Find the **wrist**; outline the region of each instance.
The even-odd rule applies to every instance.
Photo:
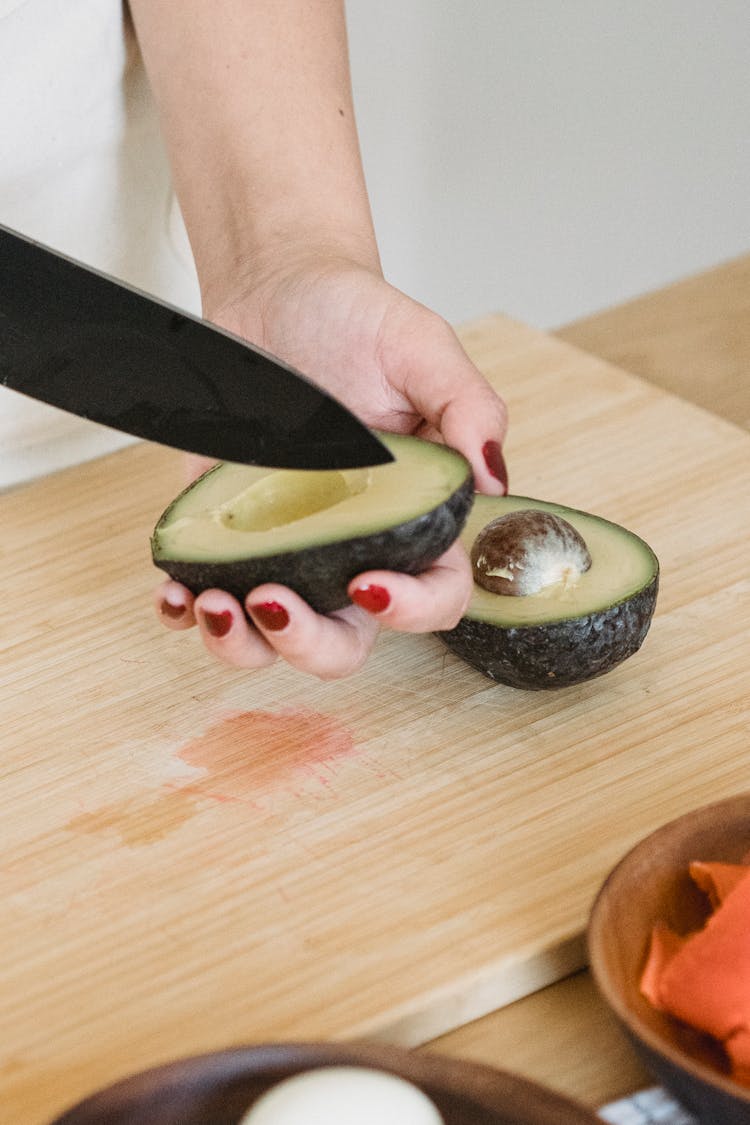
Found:
[[[352,229],[324,221],[302,223],[298,219],[285,225],[280,223],[265,231],[244,229],[240,237],[230,241],[197,263],[204,315],[212,319],[219,315],[241,295],[245,298],[278,290],[294,279],[315,274],[319,276],[344,269],[363,269],[382,278],[382,271],[375,236],[370,224],[364,229]]]

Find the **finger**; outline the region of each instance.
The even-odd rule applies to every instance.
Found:
[[[263,637],[247,620],[239,602],[226,592],[216,589],[205,590],[194,602],[194,612],[204,645],[215,657],[227,664],[240,668],[257,669],[269,666],[276,660],[276,653]]]
[[[430,437],[439,434],[444,442],[462,452],[471,463],[477,490],[497,495],[508,491],[508,479],[502,449],[508,422],[506,405],[470,359],[450,325],[428,310],[422,310],[409,325],[409,331],[400,336],[401,350],[390,357],[394,370],[388,371],[389,357],[384,355],[385,377],[395,379],[402,392],[422,415],[426,423],[419,434]],[[404,335],[408,342],[404,349]]]
[[[411,632],[425,632],[453,628],[463,616],[470,598],[473,586],[471,566],[465,551],[459,543],[455,543],[434,565],[418,576],[386,571],[370,571],[358,576],[349,586],[349,594],[355,604],[369,613],[382,625],[398,631]]]
[[[462,452],[471,464],[477,490],[491,494],[505,494],[508,489],[508,476],[502,451],[502,444],[507,431],[507,409],[503,400],[497,395],[465,353],[455,337],[446,350],[448,358],[443,360],[438,369],[424,367],[424,356],[419,356],[411,370],[406,387],[407,393],[426,419],[427,426],[438,432],[444,442]]]
[[[245,602],[246,609],[260,633],[279,655],[295,668],[324,680],[336,679],[352,674],[363,666],[373,646],[379,630],[378,622],[354,605],[326,616],[315,613],[307,603],[286,587],[274,584],[266,584],[251,591]]]
[[[184,630],[194,626],[196,622],[193,609],[194,601],[192,593],[185,587],[173,580],[169,580],[161,584],[154,592],[154,604],[158,615],[163,624],[173,630]]]

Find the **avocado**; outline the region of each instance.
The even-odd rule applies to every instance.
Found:
[[[452,651],[494,681],[517,688],[533,690],[568,687],[608,672],[639,649],[649,629],[658,593],[659,563],[652,549],[637,535],[601,517],[548,502],[517,496],[493,497],[478,495],[461,537],[472,558],[475,583],[470,605],[457,627],[437,634]],[[482,587],[490,569],[489,581],[524,582],[528,571],[547,575],[547,581],[531,592],[497,593]]]
[[[320,613],[329,613],[348,604],[347,585],[355,575],[371,569],[387,569],[416,574],[430,566],[458,537],[474,499],[470,464],[455,450],[411,436],[378,434],[396,459],[374,468],[337,471],[278,470],[223,462],[212,468],[180,494],[160,517],[150,541],[154,564],[196,593],[214,586],[226,590],[242,602],[250,590],[264,582],[278,582],[293,589]]]

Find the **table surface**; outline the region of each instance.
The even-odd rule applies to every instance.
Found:
[[[558,329],[556,337],[638,375],[750,431],[750,255],[746,255]],[[641,1064],[597,992],[588,972],[582,971],[442,1037],[429,1045],[432,1049],[511,1069],[596,1107],[649,1085],[653,1080]]]
[[[711,269],[559,329],[557,337],[634,373],[749,430],[750,426],[750,253]]]
[[[498,1028],[471,1019],[498,1006],[536,1044],[556,1011],[592,1013],[589,981],[579,975],[516,1005],[510,1001],[582,965],[581,935],[591,895],[624,848],[664,819],[742,784],[748,711],[748,626],[743,513],[731,494],[748,495],[750,438],[735,427],[542,334],[497,316],[466,327],[463,338],[479,364],[507,395],[515,423],[508,448],[514,490],[598,511],[640,531],[661,555],[665,578],[655,625],[642,653],[602,681],[563,693],[523,694],[495,687],[437,648],[434,638],[383,638],[365,684],[310,686],[282,669],[255,680],[204,663],[202,652],[144,622],[141,602],[152,579],[141,557],[142,526],[171,470],[162,450],[136,448],[2,497],[5,561],[16,628],[3,634],[2,741],[7,748],[3,814],[11,842],[0,870],[10,914],[1,969],[5,1003],[0,1101],[18,1122],[43,1121],[67,1101],[136,1067],[241,1038],[368,1035],[436,1046],[508,1066],[512,1055]],[[219,746],[196,738],[189,716],[216,714],[231,724],[239,713],[298,709],[302,698],[307,718],[324,716],[331,756],[261,805],[271,843],[247,824],[248,793],[222,791],[205,757]],[[384,873],[398,853],[425,884],[414,914],[395,901],[384,916],[379,895],[394,893]],[[261,981],[257,948],[278,932],[278,916],[303,920],[303,934],[278,937],[283,971]],[[363,752],[335,770],[344,719],[366,737]],[[352,876],[368,878],[353,912],[341,912],[340,885]],[[418,717],[396,738],[390,710],[403,728],[403,667]],[[255,1005],[234,1003],[238,977],[225,969],[250,971]],[[429,758],[412,753],[434,711]],[[339,822],[343,795],[363,806]],[[414,826],[405,846],[391,818]],[[393,695],[387,717],[369,702]],[[260,853],[236,863],[244,832],[245,847]],[[601,820],[601,795],[618,793]],[[589,819],[585,842],[577,831],[581,814]],[[710,586],[705,581],[706,553],[713,552]],[[270,911],[267,926],[256,922],[259,907]],[[311,876],[309,902],[299,872]],[[218,781],[238,780],[225,765]],[[373,791],[385,798],[372,814]],[[374,926],[365,905],[378,907]]]

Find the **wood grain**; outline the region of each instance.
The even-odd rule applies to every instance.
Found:
[[[616,1021],[601,998],[588,972],[581,971],[449,1033],[429,1045],[430,1051],[506,1069],[565,1094],[593,1107],[598,1107],[652,1084],[654,1080],[639,1061]]]
[[[653,628],[641,652],[606,678],[559,693],[522,693],[494,685],[453,657],[434,637],[383,636],[366,670],[343,683],[317,683],[281,666],[253,676],[212,663],[192,636],[166,633],[150,613],[149,529],[178,486],[179,465],[167,451],[141,446],[0,497],[6,611],[1,626],[0,744],[3,748],[0,974],[1,1105],[7,1118],[35,1125],[83,1094],[132,1071],[193,1052],[268,1039],[365,1037],[422,1043],[574,971],[584,961],[581,935],[594,890],[625,848],[665,819],[746,784],[750,635],[745,498],[750,491],[750,437],[735,427],[549,337],[497,316],[471,325],[463,335],[472,354],[509,400],[512,423],[508,452],[513,490],[597,512],[644,535],[662,560],[663,584]]]
[[[750,428],[750,254],[715,267],[715,268],[568,325],[557,331],[559,338],[614,363],[741,426]]]
[[[625,366],[655,383],[716,412],[739,425],[750,428],[750,277],[750,256],[745,256],[559,329],[556,336],[606,360]],[[587,972],[582,971],[437,1039],[435,1046],[441,1051],[496,1064],[498,1059],[525,1075],[597,1107],[653,1082],[612,1018]]]

